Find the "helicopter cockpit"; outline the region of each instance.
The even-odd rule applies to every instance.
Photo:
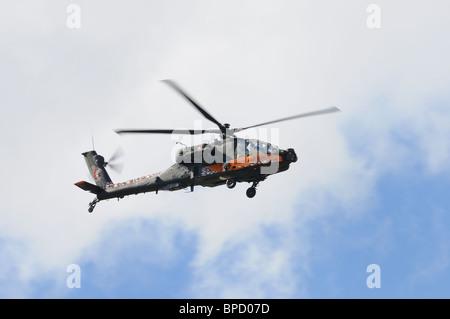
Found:
[[[210,164],[227,162],[234,159],[247,157],[254,155],[270,155],[278,150],[278,148],[267,142],[255,139],[248,139],[233,137],[232,138],[222,139],[217,139],[210,143],[205,143],[191,146],[187,146],[179,150],[176,156],[176,163],[205,163]]]
[[[267,154],[270,155],[276,148],[269,143],[260,140],[252,139],[245,139],[237,138],[235,142],[236,146],[235,150],[236,158],[240,158],[255,155]]]

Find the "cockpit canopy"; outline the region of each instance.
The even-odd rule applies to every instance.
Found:
[[[270,155],[275,152],[278,152],[278,148],[267,142],[255,139],[231,138],[224,139],[226,140],[220,139],[216,140],[210,143],[205,143],[184,148],[179,151],[176,157],[177,163],[205,163],[209,164],[218,163],[223,163],[235,159],[244,158],[248,156],[266,154]]]

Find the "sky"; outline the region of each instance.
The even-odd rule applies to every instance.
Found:
[[[0,228],[0,298],[413,298],[449,298],[450,275],[450,107],[450,43],[446,36],[450,29],[448,1],[360,1],[204,1],[36,1],[0,1],[0,130],[2,134]],[[255,199],[245,197],[246,182],[234,187],[196,188],[193,193],[185,191],[153,193],[100,202],[91,215],[86,211],[93,196],[72,184],[90,177],[81,153],[93,149],[107,158],[120,146],[125,152],[124,169],[120,174],[110,172],[113,181],[122,181],[164,170],[172,164],[177,138],[169,135],[138,136],[117,136],[115,128],[215,128],[212,124],[160,80],[174,79],[217,119],[236,128],[337,105],[342,112],[275,124],[262,131],[252,130],[247,136],[267,139],[284,149],[293,147],[300,158],[287,172],[271,176],[259,185]],[[79,287],[71,287],[72,265],[76,265]]]

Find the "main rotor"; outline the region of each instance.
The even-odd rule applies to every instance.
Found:
[[[252,128],[258,127],[275,123],[306,117],[336,112],[340,111],[340,109],[333,106],[328,108],[310,112],[303,113],[266,122],[239,128],[233,128],[227,123],[221,123],[208,112],[188,94],[176,83],[171,79],[161,80],[168,85],[190,102],[191,105],[196,109],[207,119],[217,125],[218,129],[193,130],[193,129],[182,130],[178,129],[126,129],[116,130],[116,133],[120,134],[129,133],[154,134],[191,134],[189,135],[213,133],[214,134],[220,134],[224,140],[228,137],[233,137],[235,133]]]

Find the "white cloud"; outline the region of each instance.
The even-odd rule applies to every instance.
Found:
[[[0,79],[5,85],[1,96],[8,108],[1,122],[1,134],[9,137],[4,143],[7,155],[0,160],[7,173],[1,191],[7,195],[2,204],[0,232],[6,243],[20,242],[24,250],[5,249],[1,253],[10,261],[4,272],[18,271],[19,294],[28,294],[27,282],[52,269],[60,269],[84,256],[87,248],[99,241],[105,228],[135,218],[174,222],[165,228],[194,234],[199,238],[191,268],[199,287],[192,289],[195,294],[221,296],[293,296],[307,292],[299,285],[308,272],[308,253],[311,245],[304,229],[304,221],[332,213],[336,206],[347,210],[349,215],[362,212],[370,201],[377,178],[387,170],[400,170],[405,161],[424,161],[432,174],[448,170],[449,144],[448,116],[445,110],[449,47],[438,35],[448,24],[445,13],[449,7],[443,2],[430,4],[425,2],[381,3],[382,29],[367,30],[365,7],[358,2],[335,4],[253,2],[214,4],[198,1],[193,5],[177,2],[157,6],[113,5],[105,2],[81,3],[82,27],[79,32],[65,28],[65,6],[42,2],[31,15],[21,15],[22,9],[14,8],[3,22],[11,32],[1,32],[0,37],[10,46],[2,55],[6,71]],[[85,211],[90,197],[71,184],[86,177],[86,169],[80,153],[90,147],[89,121],[93,126],[97,149],[107,157],[120,142],[127,151],[125,177],[132,177],[161,170],[168,166],[173,141],[168,137],[116,137],[110,129],[122,127],[188,127],[201,117],[193,108],[157,80],[175,78],[219,119],[236,126],[247,125],[332,105],[341,106],[343,113],[280,124],[280,147],[295,147],[300,159],[288,172],[271,177],[260,185],[256,199],[246,200],[244,184],[231,191],[225,188],[199,189],[192,194],[175,193],[139,195],[122,201],[100,203],[92,216]],[[394,137],[398,135],[417,145],[422,152],[414,155]],[[160,234],[169,252],[174,244],[167,235]],[[32,28],[11,18],[17,15],[36,26]],[[441,96],[443,101],[430,106],[428,96]],[[428,6],[437,16],[423,14],[423,6]],[[276,229],[275,234],[263,232],[264,227]],[[238,254],[231,251],[236,248],[243,250]],[[405,5],[410,11],[405,17]],[[225,271],[222,262],[230,266]]]

